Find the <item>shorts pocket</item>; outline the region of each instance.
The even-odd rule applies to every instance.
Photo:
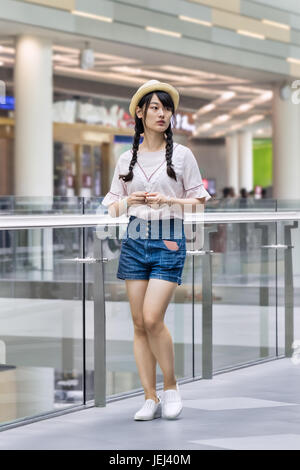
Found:
[[[184,262],[186,254],[186,242],[185,238],[161,239],[161,264],[169,268],[173,268],[180,265]],[[176,242],[178,249],[171,249],[176,247],[174,242]],[[172,242],[168,248],[168,242]]]

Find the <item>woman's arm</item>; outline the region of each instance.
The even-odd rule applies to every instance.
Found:
[[[137,191],[135,192],[134,192],[130,195],[120,200],[116,201],[108,206],[108,211],[110,216],[113,217],[118,217],[125,213],[127,214],[127,208],[132,205],[141,204],[145,204],[146,191]]]
[[[186,205],[190,205],[194,207],[195,205],[202,204],[204,205],[205,203],[205,197],[201,198],[181,198],[169,197],[168,199],[168,203],[169,205],[178,204],[183,207]]]
[[[118,217],[125,213],[127,213],[127,197],[124,198],[118,201],[116,201],[108,206],[108,212],[111,217]]]
[[[205,197],[201,198],[178,198],[174,197],[166,196],[161,193],[157,192],[155,192],[147,194],[146,200],[150,205],[154,204],[159,206],[163,204],[168,204],[169,206],[178,205],[182,207],[188,206],[189,208],[194,209],[197,205],[201,204],[205,205]]]

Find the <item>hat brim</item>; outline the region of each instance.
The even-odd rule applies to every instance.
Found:
[[[165,83],[160,82],[160,83],[148,85],[137,91],[132,98],[131,101],[129,108],[129,111],[132,117],[135,118],[135,114],[136,108],[139,102],[143,96],[152,91],[160,90],[163,91],[167,92],[171,97],[173,101],[175,110],[177,109],[179,102],[179,94],[178,92],[172,85]]]

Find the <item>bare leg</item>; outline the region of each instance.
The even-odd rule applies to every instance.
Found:
[[[148,284],[149,280],[126,280],[126,289],[129,300],[134,327],[134,354],[140,378],[145,394],[145,400],[150,398],[158,402],[156,391],[156,359],[151,350],[148,340],[147,334],[144,327],[143,312],[143,307],[144,297]]]
[[[148,336],[149,343],[152,351],[157,360],[164,375],[164,390],[169,389],[176,389],[176,380],[174,368],[174,352],[172,338],[168,329],[164,322],[164,316],[168,305],[177,285],[177,283],[159,279],[150,279],[144,299],[143,312],[144,323]]]

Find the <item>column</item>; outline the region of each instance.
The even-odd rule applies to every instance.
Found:
[[[15,97],[16,101],[15,122],[15,196],[53,196],[53,143],[52,120],[52,45],[50,40],[29,35],[20,35],[16,41],[16,54],[14,75]]]
[[[299,183],[300,175],[300,137],[299,133],[300,125],[300,104],[293,103],[292,99],[292,95],[295,90],[286,85],[282,93],[279,92],[283,84],[278,84],[273,87],[272,115],[273,153],[273,197],[278,200],[279,205],[281,200],[287,200],[282,203],[287,207],[296,207],[300,200],[300,187]],[[294,247],[292,251],[294,275],[300,275],[300,237],[299,230],[292,232],[292,244]],[[284,237],[281,231],[280,236]]]
[[[239,149],[239,183],[240,189],[245,188],[249,193],[253,188],[253,158],[252,137],[252,133],[249,131],[242,131],[238,133]]]
[[[14,170],[14,195],[24,197],[34,197],[33,201],[27,201],[38,205],[43,211],[52,207],[53,185],[53,151],[52,110],[53,104],[52,67],[52,44],[50,40],[32,35],[21,35],[16,38],[16,51],[14,77],[14,90],[16,103],[15,112],[15,147]],[[53,234],[51,228],[28,230],[28,249],[33,253],[30,259],[35,269],[48,269],[51,278],[53,266],[52,238]],[[47,251],[43,245],[45,238],[47,242]]]
[[[240,194],[239,193],[239,180],[238,157],[238,144],[237,133],[226,136],[226,150],[227,176],[227,180],[226,185],[234,188],[236,195]]]
[[[288,93],[283,97],[280,96],[280,85],[276,85],[273,89],[272,117],[273,135],[273,197],[276,199],[295,199],[300,200],[300,187],[299,183],[300,173],[300,139],[299,135],[300,123],[300,104],[294,104]]]

